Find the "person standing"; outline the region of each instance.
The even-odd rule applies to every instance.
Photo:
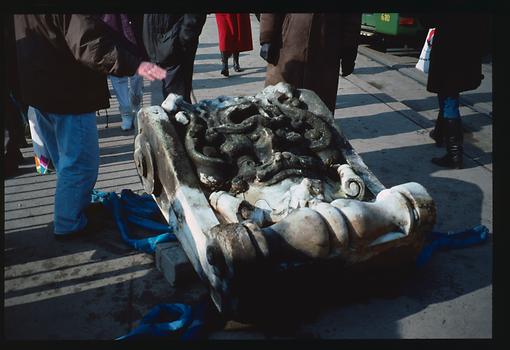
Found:
[[[487,16],[476,14],[461,14],[449,13],[424,16],[420,17],[421,24],[429,28],[436,27],[430,55],[430,60],[427,84],[427,91],[437,93],[439,110],[434,129],[429,134],[439,148],[445,143],[447,153],[442,157],[431,158],[431,162],[439,166],[456,169],[463,168],[463,133],[462,122],[459,107],[459,93],[465,91],[474,90],[480,85],[483,78],[482,69],[482,57],[490,51],[490,21]]]
[[[55,196],[53,228],[54,237],[59,240],[77,237],[90,232],[92,216],[86,214],[90,208],[91,194],[97,179],[99,167],[99,146],[95,111],[108,108],[110,95],[107,82],[107,75],[131,76],[136,73],[150,80],[163,79],[166,71],[156,65],[142,60],[130,47],[124,45],[122,37],[94,15],[68,14],[17,14],[13,16],[20,89],[23,102],[34,108],[42,139],[56,170],[57,180]]]
[[[286,82],[297,88],[302,88],[314,91],[334,114],[335,110],[340,68],[344,77],[352,73],[354,69],[361,27],[361,13],[261,13],[260,18],[260,56],[268,62],[265,85],[274,85],[280,82]]]
[[[8,17],[4,23],[3,29],[3,37],[5,45],[5,59],[6,63],[5,67],[6,85],[5,93],[4,126],[7,133],[7,142],[3,144],[5,145],[4,160],[4,176],[7,178],[13,176],[18,172],[19,166],[23,163],[24,159],[23,155],[20,149],[27,146],[24,131],[24,124],[22,115],[25,105],[20,104],[19,97],[20,91],[17,70],[17,66],[16,49],[14,41],[14,32],[13,17]]]
[[[113,75],[109,75],[110,80],[119,104],[119,109],[121,116],[121,129],[125,131],[132,130],[134,126],[134,116],[141,107],[143,95],[143,78],[137,73],[132,76],[126,77],[117,77]],[[142,38],[143,18],[143,14],[103,14],[100,18],[113,29],[121,34],[138,49],[138,54],[145,60],[149,59],[145,51]]]
[[[242,70],[239,63],[239,52],[249,51],[253,50],[250,16],[248,13],[239,14],[231,13],[217,13],[215,15],[217,24],[219,41],[219,48],[221,55],[222,69],[221,74],[227,77],[229,76],[228,60],[230,56],[233,56],[233,67],[236,72],[241,72]]]
[[[198,45],[198,40],[206,19],[206,14],[145,14],[143,28],[143,41],[148,54],[151,61],[156,63],[166,69],[167,73],[162,86],[163,97],[165,98],[171,93],[183,96],[184,100],[191,103],[191,98],[192,80],[195,56]]]

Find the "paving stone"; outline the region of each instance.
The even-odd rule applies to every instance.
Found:
[[[166,280],[174,287],[186,284],[186,283],[198,278],[191,263],[189,262],[188,258],[178,242],[165,242],[157,245],[156,252],[156,266],[158,270],[162,272]]]

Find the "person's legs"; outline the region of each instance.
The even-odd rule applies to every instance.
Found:
[[[226,52],[221,52],[221,57],[222,67],[221,74],[227,77],[229,76],[228,59],[230,57],[230,53]]]
[[[244,70],[240,67],[239,60],[239,52],[234,52],[233,55],[233,67],[236,72],[241,72]]]
[[[166,68],[167,72],[166,76],[163,81],[162,88],[163,96],[165,99],[171,93],[183,96],[184,99],[186,99],[185,94],[185,84],[183,80],[183,68],[182,64],[177,64],[179,65],[174,65]]]
[[[92,190],[96,182],[99,168],[99,152],[98,135],[96,123],[96,116],[94,112],[76,115],[59,115],[41,112],[36,109],[37,121],[41,128],[41,134],[57,172],[57,183],[55,197],[54,220],[54,235],[67,235],[76,233],[85,228],[87,221],[84,211],[90,204]]]
[[[130,98],[129,93],[129,77],[118,77],[109,75],[109,78],[113,88],[117,100],[119,104],[119,111],[121,114],[129,113],[131,110]]]
[[[463,164],[463,138],[462,123],[459,108],[459,94],[453,94],[440,97],[440,112],[442,109],[443,117],[443,129],[444,137],[446,142],[447,154],[440,158],[433,158],[431,162],[443,167],[457,168],[462,168]]]
[[[439,94],[438,94],[437,98],[438,98],[439,111],[435,123],[434,130],[430,131],[429,135],[435,142],[437,147],[441,147],[443,146],[444,138],[444,120],[443,115],[444,101],[445,97],[443,95]]]
[[[121,130],[131,130],[133,122],[132,109],[129,88],[129,77],[123,77],[109,76],[113,88],[119,105],[119,109],[121,116]]]

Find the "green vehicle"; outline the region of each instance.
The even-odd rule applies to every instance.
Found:
[[[414,43],[423,43],[424,37],[428,28],[424,28],[416,17],[411,14],[397,13],[362,13],[362,19],[361,34],[374,39],[378,39],[377,41],[384,46],[389,40],[402,39],[407,42]]]

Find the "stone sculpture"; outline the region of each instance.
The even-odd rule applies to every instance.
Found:
[[[235,317],[243,313],[241,298],[249,293],[268,274],[305,264],[330,262],[346,268],[371,260],[375,261],[389,251],[403,252],[402,261],[415,257],[422,247],[425,235],[435,224],[435,204],[424,187],[412,182],[386,189],[369,170],[336,125],[330,111],[312,91],[300,89],[282,83],[266,88],[256,96],[220,97],[190,105],[177,95],[170,95],[161,105],[142,108],[138,114],[138,131],[135,141],[135,162],[145,190],[152,194],[169,223],[174,223],[179,241],[200,277],[210,285],[212,298],[219,310]]]

